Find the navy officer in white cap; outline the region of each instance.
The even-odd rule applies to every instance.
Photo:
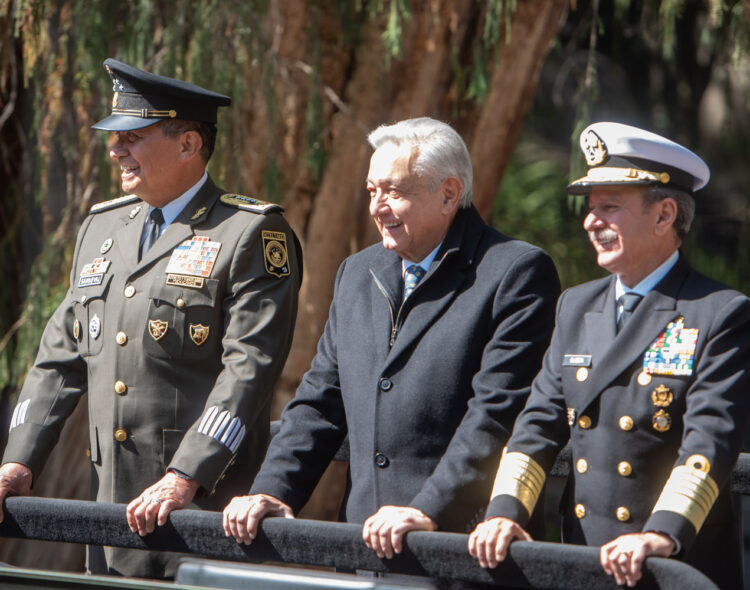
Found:
[[[8,494],[26,494],[38,477],[65,421],[84,392],[88,391],[89,449],[86,460],[92,466],[92,497],[101,502],[128,503],[127,518],[132,530],[144,536],[166,522],[169,512],[183,507],[217,509],[248,486],[263,457],[268,442],[271,396],[291,344],[301,273],[300,250],[280,207],[219,189],[206,172],[206,164],[213,151],[218,108],[230,104],[230,98],[185,82],[156,75],[109,58],[103,64],[113,83],[112,114],[92,127],[110,132],[110,157],[119,168],[124,197],[94,205],[79,232],[67,295],[46,326],[35,365],[28,374],[11,421],[8,443],[0,470],[0,500]],[[159,578],[174,576],[175,554],[89,546],[87,568],[92,572]]]
[[[569,193],[587,195],[588,211],[583,225],[596,251],[598,264],[612,275],[567,290],[559,299],[552,341],[527,404],[518,419],[499,465],[486,518],[469,536],[469,551],[483,567],[494,567],[506,557],[509,544],[515,539],[530,540],[524,529],[559,450],[570,440],[573,461],[562,505],[563,542],[600,546],[601,565],[618,584],[632,586],[640,579],[646,556],[674,556],[701,570],[721,588],[742,588],[741,520],[736,499],[728,490],[730,472],[737,458],[748,415],[750,383],[750,302],[747,297],[694,271],[679,248],[690,227],[694,211],[693,193],[707,184],[710,172],[703,160],[689,150],[661,136],[623,124],[604,122],[590,125],[581,134],[580,145],[590,167],[586,176],[569,185]]]

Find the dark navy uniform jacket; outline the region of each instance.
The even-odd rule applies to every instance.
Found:
[[[233,495],[246,491],[250,476],[257,471],[268,443],[271,398],[290,346],[295,321],[301,269],[294,234],[276,206],[244,205],[253,199],[226,195],[209,179],[139,262],[138,247],[149,205],[132,196],[95,206],[79,231],[68,293],[47,324],[34,367],[30,371],[14,411],[4,460],[25,464],[38,477],[65,421],[84,392],[88,391],[90,458],[70,457],[71,461],[90,460],[92,467],[92,497],[101,502],[127,503],[173,467],[196,479],[203,487],[190,508],[222,509]],[[168,554],[124,549],[91,547],[88,566],[97,573],[113,572],[150,577],[173,576],[174,561]],[[205,252],[196,253],[206,241]]]
[[[417,507],[434,519],[442,530],[464,531],[485,504],[491,485],[490,472],[524,403],[550,337],[559,283],[553,263],[543,251],[520,241],[512,240],[487,227],[473,207],[459,211],[430,269],[407,300],[402,302],[402,261],[396,253],[376,244],[345,260],[339,269],[329,317],[313,363],[283,415],[280,433],[275,437],[250,493],[267,493],[289,504],[296,513],[302,507],[345,436],[349,434],[350,460],[348,488],[342,515],[346,521],[361,523],[385,504]]]
[[[639,304],[630,320],[616,336],[615,276],[567,289],[558,302],[556,327],[544,364],[508,444],[508,450],[528,455],[548,472],[559,449],[570,439],[572,450],[571,476],[562,505],[564,542],[599,546],[625,533],[653,530],[671,535],[681,544],[680,556],[709,575],[723,588],[742,588],[741,519],[734,497],[728,492],[728,478],[739,452],[750,405],[750,301],[744,295],[696,273],[681,256],[671,271]],[[721,492],[698,533],[685,516],[669,510],[652,511],[674,467],[682,466],[693,456],[702,456],[708,473]],[[644,357],[648,349],[657,350],[664,344],[663,335],[687,339],[696,336],[690,374],[644,373]],[[492,500],[487,516],[506,516],[523,524],[528,517],[525,508],[512,495],[502,494]]]

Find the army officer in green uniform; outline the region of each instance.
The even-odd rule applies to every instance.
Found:
[[[147,73],[110,58],[103,63],[114,84],[112,114],[92,127],[111,132],[110,156],[119,167],[125,197],[95,205],[79,231],[67,295],[47,324],[36,361],[26,380],[11,420],[9,439],[0,470],[0,501],[8,494],[26,494],[41,471],[65,421],[84,392],[88,391],[90,446],[94,499],[104,502],[128,503],[127,516],[131,529],[143,536],[165,522],[170,511],[188,506],[219,510],[237,493],[244,492],[263,457],[269,437],[269,412],[273,388],[290,349],[302,270],[299,246],[279,207],[222,191],[206,174],[206,163],[214,147],[217,107],[229,105],[230,98],[181,81]],[[89,547],[87,567],[91,572],[160,578],[174,575],[174,555],[113,548]]]

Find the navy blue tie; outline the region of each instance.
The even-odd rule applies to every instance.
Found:
[[[157,240],[160,234],[161,227],[164,223],[164,218],[161,209],[157,208],[151,210],[144,232],[144,238],[140,249],[139,260],[142,259]]]
[[[617,328],[618,332],[622,330],[624,326],[633,314],[635,309],[643,297],[643,296],[636,293],[629,292],[622,295],[617,299],[618,308],[621,305],[623,309],[617,321]]]

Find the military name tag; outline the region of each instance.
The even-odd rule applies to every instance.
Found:
[[[592,355],[580,355],[564,354],[562,366],[581,367],[590,367],[591,363]]]
[[[202,288],[205,280],[201,277],[190,276],[174,274],[168,274],[167,277],[166,284],[185,287],[196,288]]]
[[[86,287],[99,285],[103,283],[103,278],[109,267],[110,261],[106,260],[103,258],[97,258],[91,263],[84,265],[80,273],[79,278],[78,287]]]
[[[287,251],[286,238],[286,234],[282,232],[266,231],[261,231],[265,258],[264,260],[266,269],[268,273],[279,278],[290,275]]]
[[[684,318],[680,317],[669,323],[666,328],[649,347],[643,357],[643,372],[654,375],[692,375],[695,352],[699,329],[684,328]]]
[[[222,243],[212,241],[206,236],[195,236],[191,239],[184,241],[174,249],[171,256],[166,269],[166,273],[186,276],[209,277],[213,268]]]

